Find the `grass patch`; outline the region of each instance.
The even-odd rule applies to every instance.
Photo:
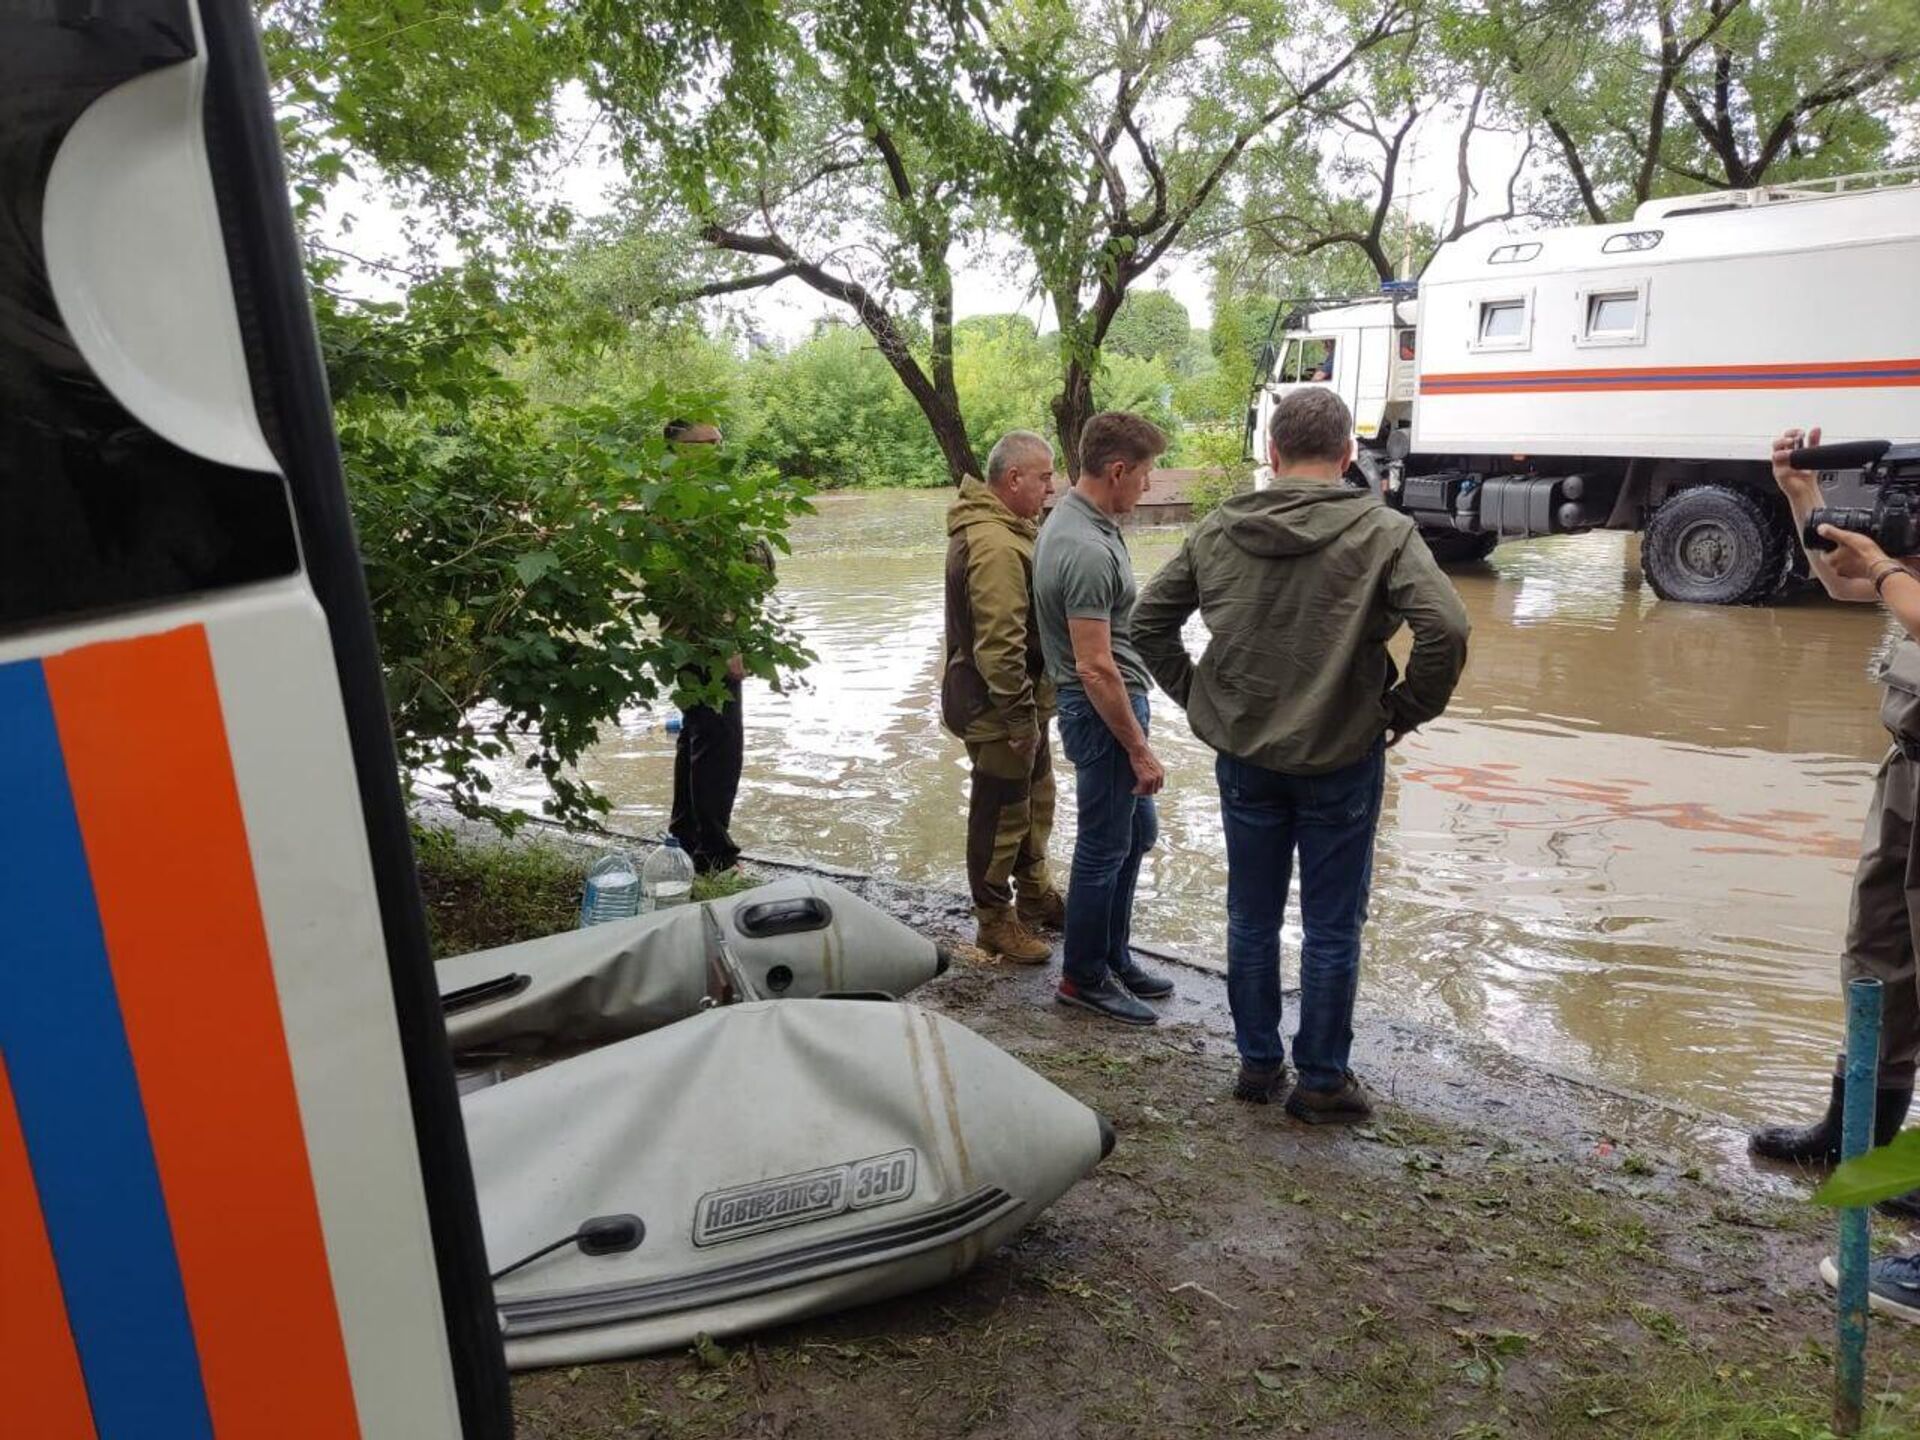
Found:
[[[576,925],[585,864],[578,856],[560,847],[524,839],[494,844],[463,841],[447,828],[416,827],[414,837],[417,871],[429,922],[433,958],[438,959],[547,935]]]

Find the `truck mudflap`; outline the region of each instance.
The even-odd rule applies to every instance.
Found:
[[[946,1282],[988,1256],[1091,1170],[1112,1146],[1112,1128],[1098,1114],[963,1025],[905,1003],[817,999],[735,1005],[475,1091],[463,1103],[507,1359],[515,1369],[578,1363],[684,1347],[702,1333],[722,1337]]]

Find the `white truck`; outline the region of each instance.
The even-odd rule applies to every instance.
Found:
[[[1920,182],[1911,172],[1647,202],[1629,222],[1497,236],[1477,232],[1442,247],[1418,282],[1373,296],[1292,306],[1248,415],[1250,437],[1263,434],[1274,403],[1301,385],[1330,385],[1353,407],[1360,449],[1355,475],[1416,519],[1442,561],[1484,558],[1501,539],[1608,529],[1642,530],[1642,569],[1662,598],[1723,605],[1765,601],[1803,564],[1766,461],[1771,438],[1790,426],[1822,425],[1825,440],[1920,438]],[[1842,479],[1836,503],[1871,503]]]

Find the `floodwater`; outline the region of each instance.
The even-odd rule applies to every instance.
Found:
[[[1631,537],[1604,534],[1503,545],[1489,564],[1454,575],[1475,625],[1468,671],[1450,713],[1391,754],[1360,1003],[1405,1017],[1445,1022],[1567,1071],[1750,1118],[1811,1106],[1822,1097],[1841,1022],[1835,959],[1871,776],[1886,745],[1866,667],[1890,636],[1877,608],[1805,601],[1775,609],[1712,609],[1659,603],[1642,582]],[[963,890],[964,755],[937,720],[944,491],[828,495],[796,528],[779,587],[818,663],[784,695],[754,681],[746,694],[748,759],[734,831],[745,846]],[[1154,694],[1154,745],[1167,770],[1160,842],[1141,872],[1135,936],[1224,964],[1224,859],[1210,755],[1169,700]],[[637,714],[590,757],[584,773],[616,803],[615,825],[650,833],[663,829],[670,799],[672,741],[656,718]],[[1143,581],[1178,547],[1180,528],[1140,528],[1130,542]],[[1054,858],[1063,876],[1072,841],[1071,769],[1064,767]],[[1288,985],[1298,942],[1297,907],[1287,936]]]

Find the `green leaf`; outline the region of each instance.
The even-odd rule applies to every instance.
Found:
[[[561,563],[559,557],[552,552],[543,550],[523,554],[514,560],[513,567],[524,585],[532,585],[546,575],[559,568]]]
[[[1890,1143],[1844,1163],[1816,1190],[1813,1199],[1819,1204],[1836,1207],[1854,1207],[1871,1205],[1920,1187],[1920,1131],[1910,1130],[1901,1133]]]

